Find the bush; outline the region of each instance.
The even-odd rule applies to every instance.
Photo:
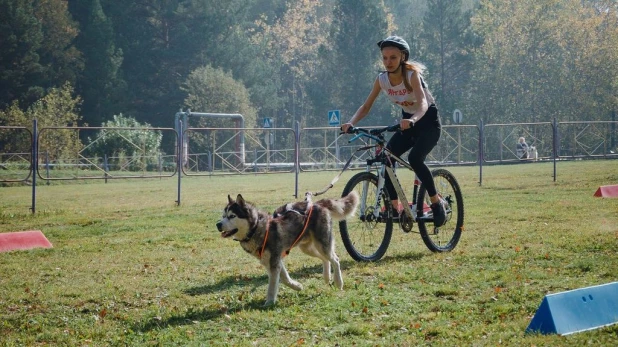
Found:
[[[88,138],[88,149],[86,155],[90,157],[103,157],[107,155],[110,164],[117,165],[119,170],[140,170],[145,171],[148,165],[157,163],[159,155],[161,155],[160,147],[163,135],[160,131],[150,129],[151,125],[147,123],[141,124],[133,118],[124,116],[121,114],[113,116],[113,120],[103,123],[103,127],[108,129],[101,129],[95,138]]]
[[[19,126],[32,129],[33,120],[37,119],[39,129],[47,127],[63,127],[78,126],[77,122],[82,118],[78,114],[81,99],[73,96],[73,87],[67,82],[63,87],[50,89],[47,95],[37,101],[24,112],[16,100],[6,109],[0,111],[0,125],[11,126]],[[50,160],[56,160],[64,158],[71,158],[83,147],[76,131],[66,131],[54,130],[45,132],[40,138],[39,145],[39,153],[47,153]],[[25,133],[21,132],[15,137],[16,132],[5,132],[4,135],[10,138],[3,138],[0,133],[0,148],[2,152],[9,153],[16,151],[21,151],[25,148],[30,148],[30,138]]]

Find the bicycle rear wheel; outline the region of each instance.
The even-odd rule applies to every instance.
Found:
[[[464,225],[464,208],[463,197],[458,183],[453,175],[449,171],[442,169],[437,169],[432,172],[434,182],[437,192],[447,203],[447,220],[446,224],[440,227],[434,227],[433,222],[433,216],[430,207],[431,203],[425,187],[421,182],[417,203],[418,209],[417,214],[418,216],[417,221],[422,239],[427,247],[434,252],[447,252],[453,250],[459,242]]]
[[[389,216],[381,221],[376,220],[373,214],[378,192],[377,186],[378,182],[378,178],[375,174],[368,172],[361,172],[352,177],[345,186],[342,196],[345,196],[354,190],[358,192],[360,199],[357,215],[339,223],[340,231],[343,243],[349,255],[356,261],[375,261],[380,260],[385,253],[390,243],[392,233],[393,223],[391,218],[393,211],[391,202],[386,191],[383,192],[381,200],[382,214]]]

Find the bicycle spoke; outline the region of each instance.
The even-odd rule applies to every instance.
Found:
[[[431,213],[426,216],[418,219],[419,231],[424,242],[429,249],[435,252],[445,252],[453,250],[459,241],[463,227],[464,214],[463,203],[463,198],[458,184],[455,178],[449,171],[442,169],[433,171],[434,183],[439,194],[446,202],[447,219],[445,224],[439,227],[433,226],[433,216]],[[421,186],[419,193],[419,203],[432,204],[424,186]]]
[[[356,217],[340,222],[340,231],[344,245],[351,257],[357,261],[376,261],[382,258],[386,251],[390,242],[392,231],[392,220],[389,218],[383,221],[379,220],[374,212],[378,209],[384,208],[386,213],[391,213],[390,209],[391,207],[390,200],[385,195],[379,199],[377,185],[378,179],[376,175],[367,172],[363,172],[356,175],[349,181],[344,190],[343,195],[347,195],[350,191],[355,190],[358,192],[361,199],[359,213]]]

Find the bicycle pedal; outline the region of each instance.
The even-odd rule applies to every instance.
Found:
[[[414,223],[413,220],[406,215],[403,211],[401,215],[400,213],[399,224],[400,228],[403,232],[408,233],[412,231]]]

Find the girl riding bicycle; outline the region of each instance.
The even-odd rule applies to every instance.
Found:
[[[427,187],[427,192],[430,197],[435,226],[442,226],[446,221],[445,203],[438,194],[430,170],[424,162],[427,156],[436,145],[441,135],[441,125],[434,99],[423,80],[422,76],[425,66],[417,62],[409,61],[410,48],[405,40],[397,36],[390,36],[378,42],[382,55],[382,60],[386,71],[379,74],[368,97],[355,113],[348,123],[342,125],[341,130],[345,132],[365,117],[369,112],[381,90],[394,103],[402,107],[402,118],[400,122],[401,131],[394,134],[386,145],[397,157],[409,150],[408,161],[421,181]],[[397,194],[389,177],[387,175],[385,184],[395,211],[397,211],[399,203]]]

